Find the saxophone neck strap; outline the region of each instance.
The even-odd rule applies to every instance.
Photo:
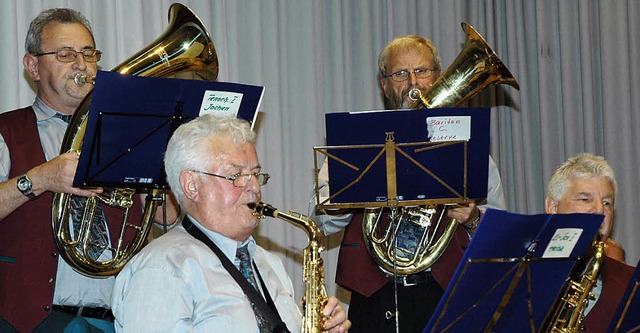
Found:
[[[281,319],[261,275],[253,262],[251,262],[257,275],[265,296],[264,299],[257,289],[252,286],[242,274],[213,241],[209,238],[197,227],[196,228],[189,217],[185,217],[182,223],[186,231],[194,237],[207,245],[219,259],[224,267],[239,285],[250,302],[259,325],[262,332],[284,333],[289,331],[284,323]]]

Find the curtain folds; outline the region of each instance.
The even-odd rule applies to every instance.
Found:
[[[491,106],[491,152],[500,170],[509,211],[527,214],[543,213],[546,182],[555,168],[567,158],[583,151],[604,155],[616,170],[619,186],[614,237],[627,249],[627,262],[635,266],[640,256],[640,226],[635,221],[636,190],[640,185],[637,167],[640,163],[639,143],[640,69],[640,3],[633,1],[422,0],[329,1],[297,0],[194,0],[182,2],[191,8],[207,26],[216,46],[220,61],[219,80],[261,85],[266,87],[258,123],[258,151],[264,170],[272,175],[269,185],[264,187],[263,200],[285,211],[293,210],[306,214],[313,183],[313,146],[324,145],[324,113],[384,109],[377,78],[377,56],[384,45],[394,37],[406,34],[419,34],[432,39],[439,49],[445,69],[458,54],[466,37],[460,26],[463,21],[470,23],[488,42],[518,80],[520,91],[504,86],[490,88],[472,100],[471,105]],[[103,50],[102,69],[109,70],[154,40],[167,27],[167,11],[172,1],[122,0],[91,1],[69,0],[4,0],[0,23],[3,33],[0,39],[5,47],[0,59],[1,71],[8,76],[0,85],[0,111],[27,105],[33,101],[34,91],[22,66],[25,36],[29,21],[40,11],[49,7],[69,7],[80,10],[91,21],[99,49]],[[300,296],[302,286],[301,253],[307,242],[304,232],[282,222],[265,220],[259,231],[260,244],[283,255]],[[340,235],[328,237],[325,264],[329,293],[337,292],[333,281]]]

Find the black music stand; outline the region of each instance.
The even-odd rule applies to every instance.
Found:
[[[263,94],[264,87],[232,83],[193,80],[130,76],[112,72],[99,71],[96,78],[96,85],[93,91],[80,158],[73,186],[88,187],[102,187],[133,188],[138,190],[161,189],[168,188],[164,174],[163,159],[166,146],[171,135],[178,126],[200,115],[212,113],[224,115],[234,115],[253,123]]]
[[[640,262],[637,263],[636,269],[624,295],[611,322],[610,326],[607,332],[610,333],[635,332],[640,332]]]
[[[555,300],[573,269],[574,265],[590,246],[604,216],[589,214],[522,215],[489,209],[484,215],[451,281],[423,333],[430,332],[538,332]]]
[[[486,108],[442,108],[431,109],[330,113],[326,115],[326,134],[327,146],[314,147],[314,158],[316,174],[316,207],[323,209],[376,207],[458,203],[473,199],[479,202],[486,198],[488,177],[490,110]],[[328,199],[320,201],[318,181],[319,165],[327,159],[330,184],[330,194]]]

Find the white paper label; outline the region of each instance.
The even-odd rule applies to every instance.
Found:
[[[199,115],[209,114],[213,114],[221,116],[233,116],[237,115],[242,99],[243,95],[242,93],[221,91],[211,91],[207,90],[205,92],[201,106]]]
[[[469,141],[471,134],[471,116],[439,116],[437,117],[427,117],[426,121],[428,133],[428,135],[430,142],[455,141]]]
[[[582,233],[584,229],[572,228],[558,228],[555,233],[547,247],[543,255],[543,258],[566,258],[570,256],[575,246],[579,240]]]

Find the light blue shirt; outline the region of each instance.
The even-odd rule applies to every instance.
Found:
[[[219,259],[208,246],[191,236],[181,224],[166,234],[150,243],[125,266],[116,279],[111,305],[115,318],[116,332],[259,332],[254,313],[249,301],[238,284],[222,265]],[[301,323],[301,314],[294,296],[292,282],[279,258],[256,245],[255,241],[251,236],[248,240],[250,254],[268,289],[280,316],[291,332],[299,332]],[[238,265],[235,255],[237,247],[242,244],[206,229],[194,220],[194,225],[204,232],[222,251],[231,261]]]
[[[91,278],[77,272],[60,257],[59,258],[55,286],[53,304],[74,306],[103,307],[108,308],[113,284],[115,280],[114,277],[102,278]],[[37,126],[44,154],[47,161],[59,155],[62,143],[67,127],[67,123],[60,119],[54,117],[56,111],[48,106],[37,96],[32,106],[37,120]],[[4,140],[0,134],[0,182],[7,181],[11,164],[8,148]],[[50,225],[52,221],[42,221],[43,226]],[[105,251],[103,255],[108,256],[109,251]]]

